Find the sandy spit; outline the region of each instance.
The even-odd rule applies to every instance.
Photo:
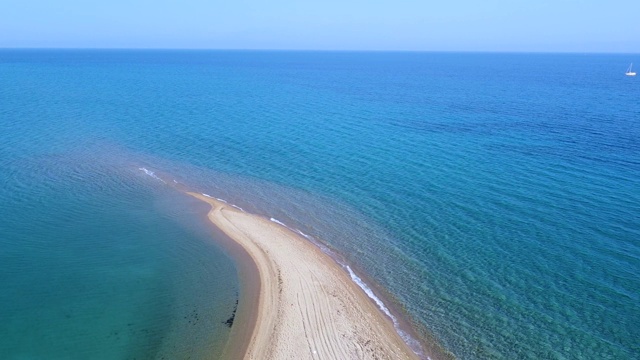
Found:
[[[336,262],[311,243],[288,229],[265,218],[244,212],[221,201],[189,191],[189,195],[212,205],[208,217],[218,228],[245,249],[257,267],[260,284],[255,323],[243,359],[414,359],[418,358],[396,332],[391,321],[379,310]]]

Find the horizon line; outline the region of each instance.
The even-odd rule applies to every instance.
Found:
[[[305,49],[283,48],[214,48],[148,47],[0,47],[0,51],[7,50],[86,50],[109,51],[227,51],[250,52],[334,52],[353,53],[357,52],[396,53],[491,53],[514,54],[582,54],[586,55],[590,54],[611,55],[635,55],[640,54],[640,52],[621,52],[599,51],[570,51],[522,50],[523,51],[513,50],[423,50],[401,49]]]

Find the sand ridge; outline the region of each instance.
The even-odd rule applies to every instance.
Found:
[[[260,282],[257,316],[244,359],[417,359],[418,357],[398,335],[389,319],[374,305],[363,291],[352,281],[347,273],[330,257],[308,241],[285,227],[253,214],[247,213],[215,199],[200,194],[189,192],[188,194],[212,205],[208,217],[217,227],[243,247],[255,263],[258,270]]]

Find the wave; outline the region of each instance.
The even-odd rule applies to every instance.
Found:
[[[244,209],[236,205],[232,204],[231,205],[231,206],[243,212],[246,212]]]
[[[278,220],[274,218],[270,218],[270,221],[274,222],[282,226],[286,227],[290,229],[288,226]]]
[[[411,348],[416,354],[422,358],[431,359],[422,352],[421,347],[417,340],[416,340],[403,330],[400,327],[400,325],[397,319],[389,310],[381,299],[376,296],[371,288],[353,271],[349,265],[340,264],[347,269],[351,278],[367,295],[370,298],[375,302],[379,309],[385,313],[392,321],[396,331],[401,337]]]
[[[269,220],[294,232],[302,236],[320,248],[325,253],[331,257],[340,264],[343,268],[347,270],[353,282],[364,291],[369,298],[373,300],[380,310],[391,319],[395,330],[407,345],[422,359],[432,360],[422,352],[422,348],[419,342],[401,328],[397,319],[380,298],[376,296],[372,289],[351,269],[351,267],[342,261],[338,260],[331,250],[320,242],[316,240],[311,236],[297,229],[291,227],[282,222],[270,216]],[[230,203],[222,199],[214,197],[203,192],[202,195],[226,203],[235,208],[245,212],[245,210],[238,206]]]
[[[395,329],[398,334],[403,340],[420,358],[430,360],[432,359],[424,354],[421,346],[418,341],[402,329],[397,319],[390,311],[381,299],[377,297],[371,288],[352,270],[350,266],[336,258],[331,250],[315,239],[311,236],[297,229],[288,226],[282,222],[274,218],[270,218],[271,221],[301,235],[317,246],[325,253],[335,259],[341,266],[347,270],[353,282],[359,287],[375,302],[379,309],[391,319]]]
[[[160,181],[165,184],[167,183],[162,179],[156,175],[155,174],[154,172],[143,167],[141,167],[138,169],[142,171],[146,174],[155,179]]]
[[[203,196],[217,200],[223,203],[228,204],[233,207],[243,212],[247,212],[244,209],[234,204],[231,204],[229,203],[225,200],[220,198],[214,197],[205,193],[202,193]]]
[[[336,258],[335,254],[327,247],[322,243],[318,241],[311,236],[297,229],[292,229],[294,228],[286,227],[288,228],[293,231],[294,231],[304,237],[318,247],[325,253],[333,258]],[[341,261],[335,260],[337,261],[342,265]]]

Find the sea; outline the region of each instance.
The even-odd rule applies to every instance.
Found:
[[[640,79],[623,75],[630,62],[640,62],[639,54],[579,54],[154,50],[75,50],[1,49],[0,58],[0,359],[215,359],[221,356],[233,327],[228,326],[242,292],[238,262],[205,218],[206,206],[176,190],[175,186],[206,193],[299,230],[335,253],[424,340],[442,354],[460,359],[640,359]]]

